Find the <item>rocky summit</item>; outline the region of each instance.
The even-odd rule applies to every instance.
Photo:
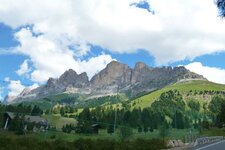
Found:
[[[70,69],[61,75],[58,79],[50,78],[49,79],[46,84],[32,90],[24,89],[23,92],[16,97],[6,97],[5,103],[23,101],[34,100],[42,98],[53,95],[64,93],[73,93],[82,94],[88,97],[111,94],[115,94],[117,92],[124,93],[128,93],[134,96],[142,92],[149,92],[166,86],[173,83],[186,79],[196,79],[207,80],[202,76],[191,72],[182,66],[178,67],[168,67],[154,68],[147,65],[141,62],[137,62],[134,68],[130,68],[128,65],[115,61],[111,61],[105,68],[95,75],[89,80],[86,73],[77,74],[74,70]]]

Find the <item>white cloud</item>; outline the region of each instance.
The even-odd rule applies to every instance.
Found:
[[[25,60],[24,61],[20,66],[19,70],[16,71],[17,74],[21,76],[21,75],[25,75],[25,74],[29,73],[30,69],[29,70],[28,60],[27,59]]]
[[[218,68],[214,67],[210,67],[202,65],[202,63],[198,62],[194,62],[192,63],[191,63],[185,66],[185,67],[191,71],[204,76],[205,77],[210,81],[217,83],[225,84],[225,69]]]
[[[46,1],[34,0],[30,1],[26,0],[0,0],[1,4],[0,9],[0,21],[13,28],[17,28],[26,25],[33,25],[32,29],[23,28],[19,31],[15,35],[20,44],[17,48],[17,52],[29,56],[33,64],[35,69],[31,74],[31,80],[39,82],[43,82],[49,77],[57,77],[68,68],[72,68],[78,72],[83,72],[85,67],[90,77],[99,69],[103,66],[102,62],[113,59],[107,55],[101,55],[86,61],[79,59],[82,55],[86,55],[90,50],[89,44],[98,45],[112,52],[121,53],[132,53],[137,51],[137,49],[144,49],[154,56],[158,65],[185,59],[192,59],[197,56],[221,51],[225,49],[225,29],[224,31],[225,22],[219,19],[216,7],[213,0],[190,0],[186,1],[174,0],[147,0],[156,14],[154,15],[146,10],[138,8],[134,6],[130,6],[131,3],[137,3],[143,0],[75,0],[44,0]],[[99,60],[95,67],[86,67],[92,64],[92,60]],[[34,37],[33,33],[41,35]]]
[[[25,86],[21,84],[21,81],[17,80],[18,81],[10,80],[8,87],[9,91],[8,95],[11,97],[17,96],[18,95],[24,90]]]
[[[86,70],[89,77],[90,78],[96,74],[96,73],[100,71],[104,68],[105,68],[107,64],[113,60],[114,60],[116,59],[112,59],[111,56],[102,54],[102,55],[97,56],[99,57],[93,57],[87,61],[81,61],[80,64],[81,68],[81,72],[86,72]]]
[[[39,84],[35,83],[27,88],[31,89],[29,90],[37,89],[35,88],[39,87]]]
[[[31,90],[36,88],[40,86],[36,83],[32,84],[34,85],[27,86],[23,85],[20,80],[10,80],[10,78],[7,78],[8,87],[7,87],[9,91],[8,94],[9,97],[12,97],[8,100],[13,100],[14,98],[15,97],[19,95],[25,88],[29,88]],[[0,91],[1,93],[1,89]]]
[[[65,71],[69,69],[73,69],[79,73],[86,71],[90,78],[98,69],[103,69],[108,62],[112,61],[111,56],[103,54],[99,55],[100,56],[89,58],[91,60],[83,61],[76,57],[74,52],[62,44],[62,45],[52,39],[49,38],[45,35],[41,35],[37,37],[33,36],[31,31],[28,27],[28,29],[22,29],[16,33],[16,37],[20,42],[20,46],[17,47],[17,52],[29,56],[34,66],[35,70],[31,73],[31,77],[32,81],[39,82],[44,82],[50,77],[57,77],[61,75]],[[27,64],[26,66],[27,61],[25,61],[25,65],[23,64],[21,68],[26,68],[24,70],[29,70]],[[95,67],[92,66],[94,60]]]

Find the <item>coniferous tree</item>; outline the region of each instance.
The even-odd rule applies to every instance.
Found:
[[[219,126],[220,128],[224,126],[225,124],[225,102],[221,104],[221,107],[218,115],[217,116],[216,123],[218,128]]]
[[[184,129],[184,117],[182,113],[178,111],[176,111],[173,117],[172,123],[172,127],[175,128],[180,129]]]
[[[65,109],[66,108],[62,107],[61,106],[60,111],[61,116],[64,116],[65,114]]]
[[[146,126],[146,128],[150,126],[150,117],[148,109],[144,108],[146,109],[143,109],[141,116],[142,123],[145,129]]]
[[[142,128],[139,124],[138,128],[138,132],[141,133],[142,132]]]
[[[144,132],[147,133],[148,132],[148,128],[145,124],[144,126]]]
[[[107,129],[107,133],[111,135],[113,132],[114,134],[114,126],[113,125],[109,125]]]
[[[32,117],[33,116],[41,115],[43,112],[39,107],[35,105],[32,110],[31,113]]]

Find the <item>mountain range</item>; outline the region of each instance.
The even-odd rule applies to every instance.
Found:
[[[182,66],[176,67],[160,67],[154,68],[147,65],[141,62],[137,62],[134,68],[132,68],[125,64],[116,61],[112,61],[102,70],[89,79],[86,72],[78,74],[74,70],[70,69],[66,71],[57,79],[49,78],[46,84],[34,89],[25,88],[18,96],[14,97],[6,96],[4,102],[5,103],[15,103],[23,101],[30,101],[39,99],[54,95],[65,93],[70,94],[78,94],[85,95],[86,98],[103,96],[116,94],[117,92],[122,93],[129,93],[132,97],[140,93],[147,92],[162,88],[166,86],[177,82],[181,80],[206,80],[204,77],[195,73],[191,72]]]

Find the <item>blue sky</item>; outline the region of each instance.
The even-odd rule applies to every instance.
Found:
[[[81,2],[76,0],[73,1],[69,0],[62,1],[58,0],[46,0],[43,4],[36,0],[29,2],[18,0],[12,5],[8,2],[1,3],[0,16],[0,101],[7,95],[16,96],[26,87],[34,88],[45,83],[50,76],[56,78],[66,70],[70,68],[75,70],[79,73],[86,71],[90,79],[97,72],[104,68],[106,64],[113,60],[116,60],[134,67],[136,62],[141,61],[153,67],[164,66],[176,66],[183,65],[191,71],[204,75],[208,80],[219,83],[225,84],[225,44],[223,39],[225,39],[225,32],[224,30],[225,22],[218,17],[218,11],[214,3],[210,0],[191,0],[180,3],[180,0],[126,0],[122,1],[118,0],[93,0],[92,2],[85,0]],[[79,7],[75,4],[79,2]]]

